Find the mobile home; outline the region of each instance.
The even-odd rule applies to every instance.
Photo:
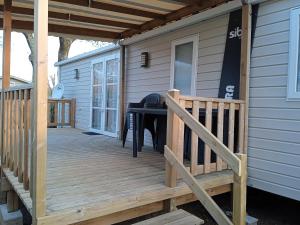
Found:
[[[10,29],[28,29],[33,27],[29,24],[26,8],[33,9],[32,2],[25,3],[4,1],[4,65],[1,97],[2,103],[1,168],[3,175],[1,182],[1,198],[10,212],[18,209],[17,200],[21,199],[33,217],[33,224],[111,224],[154,212],[176,210],[176,206],[197,200],[201,202],[218,224],[245,224],[246,210],[246,185],[248,177],[248,185],[300,201],[299,128],[299,28],[299,0],[209,1],[144,1],[142,5],[131,2],[99,1],[75,1],[46,1],[36,0],[34,4],[34,18],[36,43],[35,76],[33,87],[9,87]],[[87,136],[79,129],[68,128],[47,130],[47,62],[47,32],[74,37],[118,41],[121,48],[99,53],[99,60],[92,63],[91,56],[64,61],[65,65],[59,65],[61,80],[66,88],[65,94],[67,98],[77,98],[77,127],[86,130],[92,129],[116,137],[124,124],[128,103],[137,102],[150,93],[158,93],[164,96],[167,107],[164,111],[167,119],[166,143],[163,155],[146,146],[137,158],[133,158],[131,146],[122,147],[119,139],[105,135]],[[116,52],[113,68],[119,63],[119,69],[113,69],[113,76],[119,83],[111,82],[119,89],[118,101],[114,96],[112,109],[99,103],[99,99],[104,97],[107,104],[109,98],[105,97],[108,87],[105,65],[110,60],[105,57]],[[233,193],[233,217],[229,218],[211,197],[229,191]],[[188,159],[184,160],[184,151],[186,127],[190,129],[190,150]],[[17,22],[11,23],[11,14],[19,14]],[[105,129],[115,123],[113,135]],[[133,131],[133,146],[138,139]],[[91,89],[98,89],[95,95]],[[204,159],[199,161],[200,153]],[[59,12],[54,11],[61,6]]]

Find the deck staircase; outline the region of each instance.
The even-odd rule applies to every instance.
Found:
[[[201,219],[181,209],[179,209],[156,217],[133,224],[136,225],[199,225],[204,224],[204,221]]]

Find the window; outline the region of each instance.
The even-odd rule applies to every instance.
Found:
[[[198,47],[198,35],[196,35],[177,40],[172,42],[171,59],[171,88],[175,88],[181,91],[181,94],[186,95],[196,95],[196,85],[197,69]]]
[[[289,68],[288,81],[287,96],[289,100],[300,100],[300,8],[296,8],[298,9],[293,9],[291,10],[290,19],[290,39],[289,60]]]

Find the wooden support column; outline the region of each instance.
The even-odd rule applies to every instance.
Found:
[[[168,107],[167,120],[167,138],[166,143],[169,148],[177,155],[177,146],[178,132],[180,120],[178,116],[169,108]],[[173,166],[166,160],[166,186],[171,187],[175,187],[177,182],[177,175],[175,167]],[[175,199],[169,199],[164,202],[164,207],[165,211],[174,211],[176,208],[176,204]],[[170,90],[168,93],[173,99],[179,103],[179,98],[180,92],[181,91],[173,89],[175,90]]]
[[[242,6],[242,32],[241,47],[240,80],[240,98],[241,100],[245,100],[245,122],[244,131],[243,152],[241,152],[247,154],[248,142],[248,116],[249,94],[249,85],[250,65],[251,43],[252,13],[252,6],[247,4]]]
[[[120,58],[120,76],[119,101],[119,121],[120,137],[118,138],[122,139],[123,135],[123,131],[125,120],[125,116],[126,111],[125,104],[125,79],[126,79],[125,75],[126,67],[125,68],[126,62],[126,46],[122,45],[121,47]]]
[[[242,173],[241,176],[234,174],[233,193],[233,224],[236,225],[245,225],[246,223],[246,205],[247,179],[247,155],[245,154],[239,154],[237,155],[241,161],[241,169]]]
[[[4,133],[4,90],[9,88],[10,86],[10,71],[11,49],[11,42],[12,20],[11,12],[12,4],[12,0],[5,0],[4,2],[3,19],[3,46],[2,77],[2,91],[1,96],[2,94],[1,101],[1,138],[1,155],[2,165],[4,165],[3,145]]]
[[[32,160],[33,168],[33,186],[32,184],[33,192],[33,208],[32,212],[33,220],[33,224],[37,224],[37,218],[44,216],[46,212],[46,185],[47,163],[47,120],[48,86],[48,0],[34,0],[34,26],[35,48],[34,71],[34,106],[33,104],[34,112],[34,122],[33,126],[34,130],[33,139],[33,162]]]
[[[0,137],[1,159],[1,165],[0,178],[2,183],[2,179],[4,179],[2,171],[2,167],[5,166],[4,159],[5,158],[4,153],[4,132],[5,123],[4,116],[4,112],[6,109],[4,103],[4,90],[9,88],[10,86],[10,71],[11,49],[11,42],[12,20],[11,12],[12,4],[12,0],[5,0],[4,2],[3,15],[3,49],[2,72],[2,81],[1,104],[1,127],[0,125],[1,133]],[[6,192],[1,190],[0,191],[0,203],[6,203]]]
[[[9,88],[10,84],[10,71],[11,51],[11,41],[12,21],[11,11],[12,5],[12,0],[4,0],[3,22],[3,58],[2,77],[2,89],[4,89]]]

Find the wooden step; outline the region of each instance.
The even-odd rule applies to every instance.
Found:
[[[204,223],[205,222],[201,219],[181,209],[175,211],[158,216],[147,220],[136,223],[133,225],[199,225]]]

